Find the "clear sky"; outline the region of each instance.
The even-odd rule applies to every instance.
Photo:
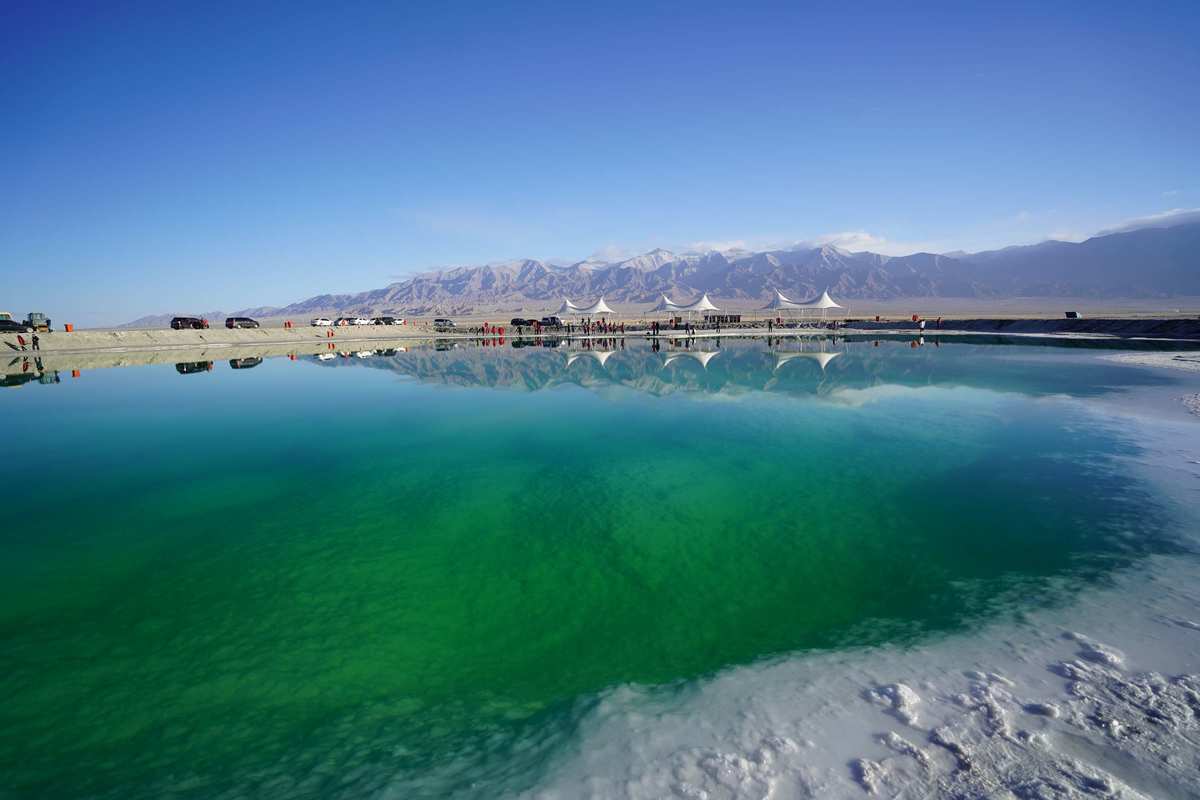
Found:
[[[195,312],[288,302],[326,291],[361,291],[431,267],[528,257],[575,260],[592,254],[742,242],[749,246],[817,240],[891,253],[985,248],[1048,238],[1081,238],[1131,217],[1200,206],[1200,3],[987,3],[673,4],[263,3],[106,3],[82,4],[8,1],[0,15],[0,308],[86,324],[124,321],[144,313]]]

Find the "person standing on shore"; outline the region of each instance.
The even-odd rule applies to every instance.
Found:
[[[40,340],[37,334],[33,333],[31,341],[32,345],[32,350],[36,351],[40,351]]]

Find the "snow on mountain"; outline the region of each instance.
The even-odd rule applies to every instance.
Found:
[[[850,252],[829,244],[757,252],[738,250],[677,254],[662,248],[613,262],[592,258],[562,267],[526,258],[477,266],[458,266],[417,275],[375,290],[352,294],[325,294],[278,308],[266,307],[235,312],[252,316],[307,316],[319,314],[460,314],[484,309],[531,313],[567,298],[590,301],[602,295],[611,303],[651,303],[664,293],[681,302],[693,300],[706,292],[715,299],[766,300],[776,288],[794,299],[814,297],[827,288],[836,298],[883,299],[906,297],[1097,297],[1200,296],[1200,227],[1199,223],[1136,230],[1099,236],[1080,243],[1052,242],[980,253],[885,255],[868,252]]]

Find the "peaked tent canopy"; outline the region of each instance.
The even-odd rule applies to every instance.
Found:
[[[799,303],[792,301],[783,295],[780,291],[776,290],[774,299],[766,306],[761,309],[765,311],[769,310],[771,311],[801,309],[807,307],[805,304]]]
[[[564,299],[562,306],[558,310],[555,315],[560,317],[572,315],[578,312],[578,307],[574,305],[571,301]]]
[[[672,301],[663,293],[660,300],[650,311],[651,313],[658,312],[673,312],[681,310],[682,307]]]
[[[701,296],[701,298],[688,305],[676,306],[678,310],[690,312],[717,311],[721,310],[710,301],[706,293]]]
[[[568,300],[564,300],[564,303],[557,313],[557,316],[594,316],[604,314],[611,314],[615,313],[604,301],[603,295],[595,303],[589,306],[577,306]]]
[[[820,309],[839,308],[844,308],[835,302],[830,296],[827,290],[824,290],[820,297],[814,300],[804,302],[797,304],[799,307]]]

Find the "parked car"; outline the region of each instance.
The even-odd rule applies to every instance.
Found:
[[[260,324],[256,321],[247,317],[228,317],[225,321],[225,327],[230,329],[241,328],[259,328]]]
[[[436,318],[433,322],[434,329],[437,331],[450,331],[455,330],[456,326],[452,319],[445,318]]]
[[[536,320],[517,317],[510,320],[510,325],[514,327],[532,327],[536,322]]]
[[[321,327],[330,326],[333,324],[331,320],[327,318],[314,318],[310,323],[311,326],[316,327]]]
[[[0,319],[0,333],[10,332],[15,333],[31,333],[34,331],[23,322],[18,322],[11,319]]]
[[[176,363],[175,368],[179,374],[193,374],[211,371],[213,367],[213,362],[209,361],[200,361],[196,362],[184,362]]]
[[[194,317],[174,317],[170,323],[170,327],[175,330],[192,329],[205,329],[209,328],[209,322],[205,319]]]
[[[546,327],[555,328],[564,326],[562,320],[556,316],[546,316],[541,319],[540,323],[542,327]]]
[[[260,357],[247,357],[243,358],[229,359],[229,366],[233,369],[248,369],[260,365],[264,360]]]
[[[390,316],[371,318],[371,323],[375,325],[401,325],[405,324],[403,319]]]
[[[333,324],[334,326],[343,327],[349,326],[353,324],[353,318],[347,317],[339,317],[334,320]]]
[[[52,330],[51,321],[44,313],[36,312],[30,312],[24,322],[26,326],[36,332],[49,332]]]
[[[352,319],[352,324],[356,326],[362,326],[371,325],[372,323],[370,319],[362,317],[356,317]]]

